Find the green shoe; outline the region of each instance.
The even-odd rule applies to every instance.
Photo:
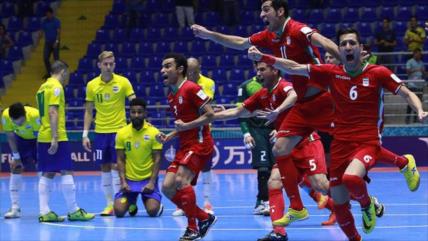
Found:
[[[81,208],[76,211],[68,214],[68,220],[71,221],[88,221],[94,218],[95,216],[95,215],[91,213],[87,213],[84,209]]]
[[[376,224],[376,211],[375,209],[373,197],[371,197],[371,202],[369,206],[361,209],[362,213],[363,229],[363,231],[367,234],[373,231],[374,228]]]
[[[64,217],[58,216],[55,212],[51,211],[50,212],[44,215],[40,215],[39,218],[39,222],[62,222],[66,219]]]
[[[129,215],[133,217],[134,216],[138,213],[138,208],[136,204],[130,204],[129,209],[128,207],[128,211]]]
[[[417,169],[415,160],[413,156],[413,155],[408,154],[403,156],[407,159],[408,159],[408,165],[401,170],[400,171],[404,176],[406,180],[408,187],[410,190],[411,191],[415,191],[418,189],[420,182],[420,175]]]
[[[309,216],[308,210],[305,208],[299,211],[300,210],[295,210],[291,208],[289,208],[286,214],[280,219],[273,221],[273,225],[280,226],[286,226],[293,222],[307,219]]]

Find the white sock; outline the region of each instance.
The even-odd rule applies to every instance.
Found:
[[[203,189],[204,203],[209,203],[209,199],[211,191],[211,171],[206,171],[208,172],[202,172],[202,177]]]
[[[107,201],[107,205],[112,205],[113,203],[113,199],[112,194],[113,196],[112,181],[112,177],[111,172],[102,172],[101,175],[101,184],[103,192]]]
[[[111,172],[112,180],[113,191],[114,191],[113,195],[114,195],[120,191],[121,187],[119,174],[117,170],[113,170],[112,168]]]
[[[67,206],[69,214],[70,213],[72,213],[78,210],[79,208],[76,201],[76,189],[73,177],[72,175],[62,175],[61,179],[62,191],[64,198],[66,201]]]
[[[39,195],[39,202],[40,214],[43,215],[44,215],[50,212],[49,203],[49,196],[51,188],[52,183],[52,179],[42,176],[39,180],[39,185],[38,189]]]
[[[11,205],[12,209],[17,209],[20,207],[19,202],[19,192],[21,188],[22,184],[22,175],[20,174],[11,174],[9,182],[9,189],[10,193]]]

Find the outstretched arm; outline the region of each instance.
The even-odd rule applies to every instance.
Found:
[[[334,56],[337,60],[340,60],[340,55],[338,49],[338,47],[333,41],[318,33],[313,33],[311,37],[311,43],[316,46],[324,48],[327,52]]]
[[[428,112],[424,111],[422,107],[422,104],[419,98],[411,91],[405,86],[403,86],[405,85],[401,86],[398,92],[398,94],[406,100],[406,101],[417,114],[418,116],[419,121],[423,122],[424,121],[428,118]]]
[[[248,55],[249,59],[256,61],[260,61],[264,62],[269,65],[271,65],[278,69],[291,75],[298,75],[302,76],[309,77],[309,73],[308,66],[306,65],[300,64],[288,59],[281,58],[277,58],[271,55],[264,54],[257,49],[257,48],[253,46],[251,47],[250,47],[248,51]]]
[[[214,42],[222,45],[226,47],[235,49],[239,50],[243,50],[248,49],[251,45],[248,40],[248,38],[232,35],[228,35],[213,31],[211,31],[204,27],[200,25],[195,24],[191,26],[191,28],[195,36],[203,39],[210,40]]]

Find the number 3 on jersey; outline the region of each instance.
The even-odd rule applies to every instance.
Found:
[[[358,96],[357,87],[356,85],[355,85],[351,87],[349,92],[349,96],[351,100],[356,100]]]

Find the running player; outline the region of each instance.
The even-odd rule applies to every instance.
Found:
[[[72,172],[73,163],[70,157],[70,153],[65,125],[65,102],[63,86],[67,84],[69,73],[67,64],[58,60],[51,65],[51,77],[47,79],[45,83],[42,84],[37,92],[36,98],[41,120],[41,125],[37,139],[37,154],[38,168],[42,175],[39,180],[39,199],[40,211],[39,222],[60,222],[64,221],[64,217],[59,216],[49,208],[49,198],[53,179],[57,172],[61,173],[61,187],[68,210],[68,220],[73,221],[85,221],[93,219],[95,215],[88,213],[84,210],[78,207],[76,200],[76,189]]]
[[[9,189],[11,202],[11,208],[6,212],[4,216],[6,219],[13,218],[19,218],[21,215],[21,211],[19,201],[19,194],[22,184],[22,173],[25,166],[36,163],[37,133],[40,127],[40,121],[39,112],[36,108],[25,106],[21,103],[17,102],[4,110],[2,116],[2,121],[3,129],[6,133],[9,146],[12,152],[12,159],[9,161],[10,171]]]
[[[422,104],[415,94],[402,84],[401,80],[387,68],[378,65],[362,64],[361,56],[362,48],[358,32],[353,29],[341,29],[337,36],[342,65],[309,65],[299,64],[291,60],[276,58],[272,56],[263,54],[253,46],[249,50],[249,58],[256,60],[263,60],[290,74],[309,77],[314,80],[310,83],[323,88],[330,87],[335,104],[336,111],[334,123],[335,127],[331,153],[330,180],[331,193],[335,203],[335,209],[338,223],[349,240],[361,240],[361,237],[356,229],[353,216],[349,209],[349,197],[348,193],[360,203],[362,212],[363,231],[368,234],[374,229],[376,222],[376,216],[374,202],[368,194],[364,178],[379,158],[381,151],[380,134],[383,127],[383,88],[387,89],[393,93],[402,96],[417,113],[420,121],[427,119],[428,113],[422,109]],[[400,171],[404,176],[410,191],[415,191],[419,188],[420,177],[413,157],[408,156],[408,163]]]
[[[156,140],[156,136],[159,132],[159,130],[146,121],[146,103],[141,99],[135,98],[130,101],[130,116],[131,124],[121,128],[117,133],[115,145],[116,147],[118,169],[122,188],[115,196],[114,211],[116,217],[123,217],[128,210],[131,216],[135,216],[138,211],[136,204],[138,195],[141,194],[145,208],[149,216],[153,217],[160,216],[163,211],[163,206],[161,203],[161,195],[158,186],[158,178],[162,148],[162,144]],[[130,210],[131,204],[136,208]]]
[[[101,75],[93,79],[87,83],[86,92],[86,100],[84,120],[84,126],[82,138],[82,145],[86,151],[92,152],[92,146],[88,135],[93,118],[93,110],[96,109],[95,122],[95,136],[93,145],[94,149],[96,162],[101,165],[101,186],[107,202],[107,205],[100,216],[109,216],[113,215],[113,197],[120,189],[120,180],[117,169],[116,162],[115,139],[116,132],[126,124],[125,101],[135,98],[133,87],[127,78],[114,73],[115,65],[115,58],[113,52],[109,51],[103,51],[98,57],[98,67],[101,71]]]
[[[179,240],[198,240],[204,237],[218,219],[214,216],[197,207],[195,193],[191,183],[195,184],[199,173],[212,156],[214,149],[214,143],[209,130],[208,121],[214,116],[214,112],[209,103],[210,99],[204,92],[199,85],[185,79],[187,70],[187,60],[182,54],[168,54],[163,58],[161,73],[164,79],[164,84],[170,87],[171,91],[168,96],[168,101],[172,111],[175,115],[177,127],[184,121],[190,122],[186,129],[179,128],[167,135],[160,133],[157,138],[161,143],[165,143],[178,134],[179,140],[179,149],[176,154],[174,160],[168,168],[162,187],[162,191],[166,197],[172,201],[178,207],[183,210],[188,220],[188,225],[184,234]],[[201,122],[206,117],[207,122]],[[197,226],[196,219],[199,221]]]
[[[187,78],[192,81],[198,84],[210,99],[214,101],[215,87],[215,81],[201,74],[201,66],[199,60],[195,58],[191,57],[187,59],[188,66],[187,73]],[[212,175],[211,169],[212,165],[212,158],[206,164],[202,170],[203,198],[204,196],[204,211],[211,214],[214,214],[213,208],[211,203],[209,199],[210,195]],[[174,216],[184,216],[184,211],[178,208],[171,214]]]

